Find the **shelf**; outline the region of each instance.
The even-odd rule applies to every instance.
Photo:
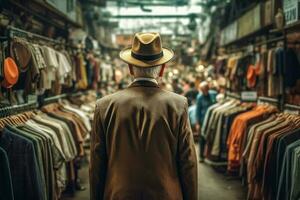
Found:
[[[81,28],[82,26],[76,22],[75,22],[71,20],[64,14],[57,10],[56,10],[51,6],[45,3],[43,3],[36,1],[31,2],[34,3],[43,9],[47,10],[46,11],[46,15],[42,15],[41,13],[34,12],[34,10],[28,8],[19,2],[10,0],[9,2],[11,5],[16,7],[23,11],[32,15],[38,19],[42,21],[53,25],[62,29],[65,29],[65,26],[63,26],[53,20],[52,21],[49,19],[53,19],[53,14],[56,18],[56,20],[59,20],[64,22],[65,23],[72,25],[72,26],[77,28]],[[52,16],[48,16],[51,12]]]
[[[296,22],[285,26],[284,30],[287,31],[294,31],[298,29],[299,31],[300,29],[300,20],[299,20]]]
[[[269,30],[272,28],[273,24],[266,26],[260,29],[258,29],[258,30],[248,34],[240,38],[228,43],[228,44],[221,46],[224,48],[234,45],[235,45],[241,42],[244,42],[251,38],[264,35],[267,31],[269,34]]]

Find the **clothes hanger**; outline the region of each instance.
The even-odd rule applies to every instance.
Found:
[[[2,122],[5,124],[3,125],[7,124],[11,123],[10,122],[7,117],[3,118],[2,117]]]
[[[0,127],[3,128],[4,128],[5,125],[3,121],[2,120],[1,118],[0,120]]]
[[[21,123],[21,121],[18,116],[12,116],[10,117],[11,119],[13,124],[16,125]]]
[[[16,117],[19,119],[20,123],[24,123],[28,120],[26,118],[25,119],[23,114],[20,114]]]
[[[7,117],[6,120],[7,118],[7,122],[9,125],[13,125],[14,123],[14,121],[10,118],[12,117]]]

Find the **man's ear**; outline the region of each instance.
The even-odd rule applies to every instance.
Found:
[[[133,69],[133,66],[130,64],[128,64],[130,73],[133,77],[134,74]]]
[[[159,76],[160,77],[162,77],[166,66],[166,64],[163,64],[160,71]]]

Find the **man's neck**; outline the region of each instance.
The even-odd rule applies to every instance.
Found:
[[[158,84],[157,80],[155,78],[141,77],[137,77],[135,78],[134,78],[133,82],[140,81],[148,81],[152,82],[156,84]]]

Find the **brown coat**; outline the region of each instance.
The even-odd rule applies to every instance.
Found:
[[[93,130],[91,140],[91,153],[90,176],[91,200],[175,200],[197,200],[197,166],[196,155],[192,132],[189,123],[186,98],[160,89],[156,84],[149,81],[137,81],[127,88],[114,94],[104,97],[97,102],[94,119]]]

